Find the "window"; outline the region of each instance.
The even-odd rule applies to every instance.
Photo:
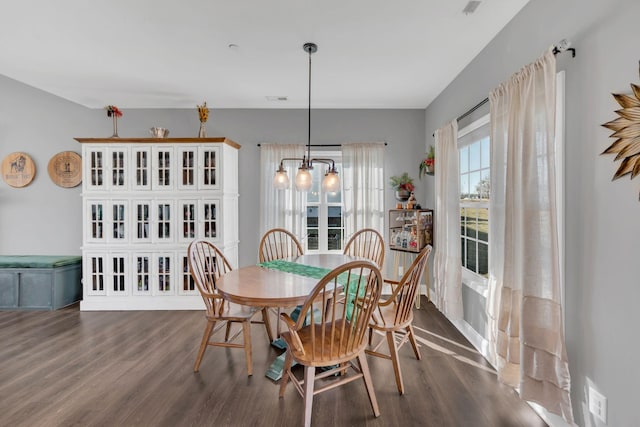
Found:
[[[458,137],[460,185],[461,244],[461,254],[463,270],[463,278],[467,278],[466,282],[472,281],[485,282],[488,275],[489,221],[490,175],[490,136],[489,116],[487,115],[460,130]]]
[[[325,164],[316,162],[311,172],[313,184],[311,190],[307,193],[307,216],[307,238],[305,242],[305,252],[342,252],[344,244],[344,231],[343,208],[342,191],[327,193],[322,192],[321,183],[327,168]],[[312,157],[330,158],[334,160],[338,173],[342,172],[341,153],[337,152],[323,152],[311,152]]]

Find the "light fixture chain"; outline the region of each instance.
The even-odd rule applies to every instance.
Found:
[[[311,61],[312,49],[309,49],[309,68],[308,72],[309,76],[308,81],[308,146],[307,157],[308,167],[311,163],[310,161],[311,157],[310,153],[311,147],[311,140],[310,142],[311,134],[311,67]]]

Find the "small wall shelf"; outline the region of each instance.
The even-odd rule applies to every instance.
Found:
[[[392,250],[397,250],[418,253],[428,244],[432,245],[433,239],[433,210],[429,209],[391,209],[389,212],[389,248]]]

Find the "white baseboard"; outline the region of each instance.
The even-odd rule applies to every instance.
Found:
[[[80,311],[119,311],[142,310],[205,310],[203,299],[199,296],[171,296],[161,297],[145,296],[111,297],[100,297],[92,296],[81,301],[80,306]]]

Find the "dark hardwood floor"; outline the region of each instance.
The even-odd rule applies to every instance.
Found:
[[[0,311],[0,426],[296,426],[303,423],[303,402],[291,384],[284,398],[278,399],[278,386],[263,374],[280,351],[268,345],[263,325],[252,326],[254,375],[247,377],[243,350],[209,347],[197,374],[192,369],[205,323],[203,312],[191,311],[80,312],[76,306],[51,312]],[[423,301],[422,308],[415,311],[416,331],[421,344],[422,360],[416,360],[409,345],[403,347],[400,353],[406,392],[402,397],[398,394],[390,361],[368,356],[381,413],[379,418],[374,417],[362,381],[357,381],[316,396],[313,405],[313,424],[317,426],[536,426],[546,425],[514,391],[498,382],[494,371],[453,326],[430,304]]]

